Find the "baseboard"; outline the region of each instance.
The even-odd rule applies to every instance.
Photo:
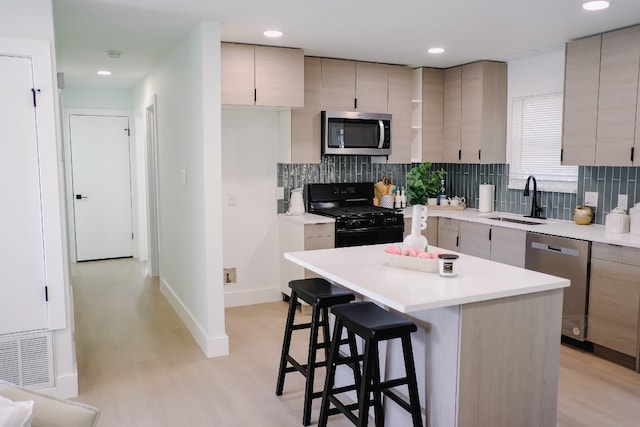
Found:
[[[161,277],[160,282],[160,290],[169,303],[179,316],[206,357],[210,357],[225,356],[229,354],[229,343],[228,336],[224,334],[220,336],[208,336],[189,310],[166,282]]]
[[[44,388],[35,390],[35,391],[60,399],[65,399],[77,397],[79,392],[78,385],[78,374],[74,374],[55,377],[55,387]]]
[[[282,300],[282,291],[278,286],[273,288],[267,288],[238,291],[227,290],[224,295],[225,301],[225,308],[258,304],[269,302],[276,302]]]

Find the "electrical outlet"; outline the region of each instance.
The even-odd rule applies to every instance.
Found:
[[[626,210],[628,205],[628,196],[625,194],[619,194],[618,196],[618,200],[617,207],[622,208]]]
[[[180,180],[181,184],[187,184],[187,173],[186,169],[181,169],[180,172]]]
[[[598,193],[596,192],[585,192],[584,203],[586,206],[597,207],[598,201]]]
[[[237,197],[236,193],[228,193],[227,196],[227,202],[228,206],[236,206],[237,202]]]
[[[279,200],[284,200],[284,187],[277,187],[276,190],[276,199]]]
[[[236,270],[236,268],[227,268],[223,269],[223,283],[226,285],[234,283],[237,283]]]

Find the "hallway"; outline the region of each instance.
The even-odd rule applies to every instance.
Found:
[[[76,400],[96,406],[101,410],[100,427],[227,426],[293,427],[301,425],[303,380],[301,375],[287,375],[283,397],[275,396],[275,382],[287,305],[281,302],[225,309],[231,356],[206,359],[181,321],[159,291],[158,284],[146,275],[147,265],[131,258],[74,264],[72,272],[75,308],[76,346],[80,393]],[[588,354],[562,346],[559,390],[558,427],[633,427],[640,418],[640,374]],[[344,417],[335,417],[329,421],[333,427],[352,426]],[[294,342],[296,354],[305,350],[304,333]],[[315,401],[312,423],[317,423],[319,402]]]

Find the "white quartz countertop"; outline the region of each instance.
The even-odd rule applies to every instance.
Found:
[[[429,273],[402,269],[390,266],[387,262],[387,255],[384,251],[388,244],[284,253],[285,258],[326,278],[331,281],[383,305],[403,313],[409,313],[427,309],[446,307],[562,288],[569,286],[569,280],[467,255],[460,254],[455,266],[458,273],[456,277],[442,277],[437,273]],[[447,253],[455,252],[431,248],[430,251],[438,250]]]

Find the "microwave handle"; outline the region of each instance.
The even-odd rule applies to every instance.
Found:
[[[378,148],[382,150],[383,146],[385,138],[384,128],[384,124],[383,120],[378,120],[379,127],[378,134]]]

